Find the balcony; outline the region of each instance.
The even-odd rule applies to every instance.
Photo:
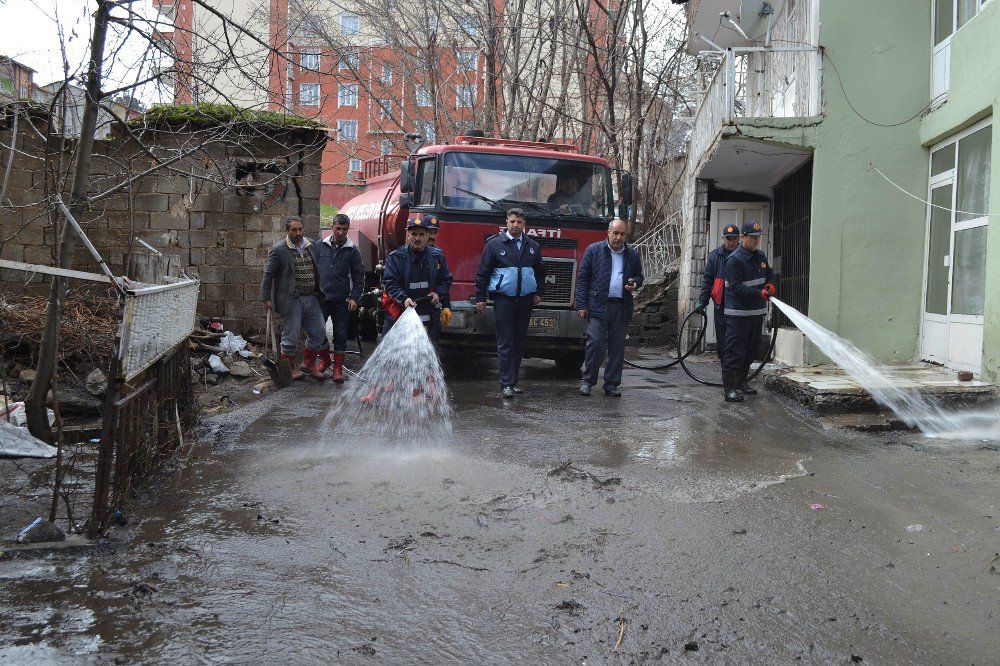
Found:
[[[816,47],[735,47],[719,53],[718,66],[695,115],[688,155],[689,163],[696,172],[726,126],[744,125],[786,127],[804,124],[805,119],[821,115],[821,50]]]

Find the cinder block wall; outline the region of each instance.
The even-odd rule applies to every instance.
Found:
[[[150,152],[162,163],[183,151],[192,151],[186,157],[155,170],[110,197],[95,203],[81,222],[90,239],[114,272],[121,275],[128,251],[147,251],[133,240],[138,237],[164,253],[178,255],[189,274],[202,282],[198,313],[221,318],[226,326],[239,332],[260,330],[264,318],[258,291],[267,248],[284,237],[284,219],[292,215],[302,216],[308,236],[315,237],[319,234],[320,165],[325,133],[314,129],[265,127],[242,124],[222,128],[202,127],[145,128],[136,139],[114,136],[97,144],[92,169],[91,192],[97,194],[157,165]],[[55,235],[51,214],[45,204],[45,118],[21,118],[7,195],[14,205],[0,210],[1,258],[53,266]],[[263,175],[263,179],[279,177],[287,190],[283,199],[264,206],[263,191],[274,183],[253,190],[234,187],[238,168],[251,164],[270,164],[280,173]],[[17,271],[1,270],[0,287],[5,293],[46,292],[49,279]],[[99,267],[82,245],[77,244],[73,268],[98,273]],[[0,142],[10,146],[13,130],[12,117],[0,110]],[[69,142],[61,158],[68,164],[76,142]],[[0,148],[0,171],[6,164],[9,152]],[[205,137],[215,132],[218,140],[205,143]]]

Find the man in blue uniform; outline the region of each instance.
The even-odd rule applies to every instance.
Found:
[[[589,245],[583,256],[577,282],[576,308],[580,317],[588,320],[584,367],[579,391],[581,395],[589,396],[593,386],[597,383],[599,371],[607,350],[607,364],[605,368],[603,390],[608,397],[622,397],[619,388],[622,373],[627,329],[633,313],[633,292],[644,283],[640,258],[636,250],[626,244],[627,224],[624,220],[616,219],[609,224],[608,238]]]
[[[332,233],[318,244],[317,257],[320,286],[324,299],[322,306],[324,321],[328,318],[332,319],[333,329],[333,381],[344,382],[343,367],[347,346],[348,330],[351,313],[356,311],[364,286],[364,268],[360,251],[347,235],[350,227],[350,218],[344,214],[338,214],[333,219]],[[331,363],[329,349],[319,352],[318,372],[324,372]]]
[[[717,354],[721,362],[724,355],[725,339],[724,286],[723,269],[726,260],[739,244],[740,231],[735,225],[726,225],[722,232],[723,244],[710,252],[707,256],[701,291],[694,311],[704,313],[710,300],[714,303],[713,323],[714,323]]]
[[[443,251],[427,244],[428,236],[428,226],[434,218],[413,217],[408,221],[406,243],[387,256],[382,281],[386,297],[382,298],[386,311],[382,334],[386,335],[405,308],[414,307],[423,323],[432,342],[436,345],[439,339],[441,328],[441,319],[438,310],[442,302],[448,299],[453,277],[447,265]]]
[[[545,269],[539,245],[534,239],[524,234],[526,218],[521,208],[511,208],[506,215],[507,230],[487,240],[476,274],[476,305],[479,313],[484,313],[488,293],[494,296],[494,315],[497,340],[499,379],[503,398],[510,399],[522,392],[518,386],[519,370],[524,351],[531,311],[542,300],[545,278]]]
[[[772,269],[764,253],[759,250],[763,230],[759,222],[748,220],[742,229],[740,246],[726,259],[723,273],[725,282],[724,294],[725,336],[725,348],[723,360],[723,383],[726,402],[741,402],[744,397],[739,394],[754,395],[758,392],[747,384],[749,369],[759,348],[767,301],[775,292]]]

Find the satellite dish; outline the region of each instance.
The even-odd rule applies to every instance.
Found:
[[[763,41],[767,32],[768,22],[769,17],[765,6],[769,6],[773,12],[770,16],[771,25],[774,26],[779,16],[783,16],[788,0],[741,0],[738,20],[741,26],[750,38],[756,41]]]

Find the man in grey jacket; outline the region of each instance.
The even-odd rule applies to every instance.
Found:
[[[304,237],[304,225],[300,217],[291,217],[286,220],[286,238],[271,247],[265,263],[261,285],[261,298],[265,311],[272,309],[282,317],[281,360],[288,363],[294,380],[302,379],[306,373],[318,380],[324,380],[324,374],[316,366],[317,356],[321,353],[328,354],[328,348],[320,302],[319,275],[315,253],[317,248],[310,240]],[[303,362],[299,369],[294,368],[300,333],[304,328],[306,335],[306,346],[303,352]]]

